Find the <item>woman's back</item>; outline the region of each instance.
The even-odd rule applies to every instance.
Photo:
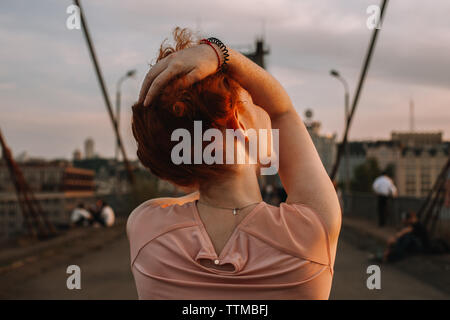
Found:
[[[279,208],[262,202],[258,204],[239,222],[218,255],[198,211],[196,200],[182,205],[156,206],[150,201],[137,208],[128,221],[128,230],[131,252],[131,265],[140,299],[327,299],[331,288],[333,266],[335,253],[331,251],[327,232],[319,216],[309,207],[299,204],[290,204],[282,203]]]

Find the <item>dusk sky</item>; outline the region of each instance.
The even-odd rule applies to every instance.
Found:
[[[352,97],[356,87],[362,64],[372,31],[368,29],[366,8],[373,4],[379,4],[379,0],[285,0],[249,1],[245,0],[191,1],[83,0],[82,4],[111,100],[114,105],[116,82],[128,69],[138,69],[137,77],[126,81],[122,88],[122,132],[128,154],[134,159],[136,150],[130,127],[131,104],[136,100],[141,82],[163,39],[169,37],[174,26],[188,27],[204,36],[215,36],[231,47],[244,50],[253,48],[256,37],[263,35],[271,53],[267,57],[267,68],[286,88],[301,116],[308,107],[314,110],[314,119],[322,121],[322,133],[336,133],[341,140],[344,123],[344,92],[342,84],[328,74],[330,69],[337,69],[349,81]],[[50,158],[60,157],[71,158],[75,148],[83,149],[83,142],[88,137],[94,138],[96,151],[101,155],[109,157],[114,155],[114,140],[111,126],[82,31],[66,29],[67,8],[73,2],[60,0],[24,1],[19,0],[1,0],[0,8],[0,127],[15,156],[25,150],[30,156]],[[409,130],[409,101],[413,99],[415,106],[415,126],[418,131],[443,131],[445,140],[450,140],[450,1],[390,0],[386,15],[350,134],[350,139],[388,139],[392,130]]]

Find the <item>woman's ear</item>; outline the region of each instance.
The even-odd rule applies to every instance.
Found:
[[[239,128],[243,130],[244,132],[246,131],[246,127],[244,123],[240,117],[239,114],[239,113],[236,109],[235,113],[235,117],[239,126]]]
[[[235,116],[237,120],[239,127],[242,131],[245,138],[245,141],[248,142],[249,140],[247,133],[247,127],[244,120],[245,120],[244,117],[241,116],[240,118],[239,113],[238,111],[235,111]]]
[[[238,111],[236,110],[231,118],[228,120],[227,127],[236,131],[236,130],[240,130],[245,139],[246,143],[247,141],[248,143],[249,139],[246,132],[246,127],[244,121],[240,121],[240,119]]]
[[[230,117],[227,122],[227,128],[231,129],[236,130],[240,129],[240,123],[238,113],[236,110],[233,115],[233,116]]]

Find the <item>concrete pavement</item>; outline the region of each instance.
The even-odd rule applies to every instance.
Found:
[[[395,265],[385,264],[380,266],[381,274],[381,290],[375,289],[369,290],[366,285],[367,278],[370,276],[367,272],[367,267],[372,264],[367,260],[368,252],[360,250],[346,239],[341,239],[338,246],[338,251],[335,266],[335,274],[330,299],[364,299],[368,300],[381,299],[450,299],[449,295],[430,285],[404,272]]]
[[[75,256],[66,261],[57,263],[51,269],[21,283],[17,283],[14,287],[10,288],[8,299],[108,299],[137,299],[137,295],[129,265],[128,243],[126,237],[122,236],[100,249],[89,252],[89,254],[82,256]],[[81,270],[81,290],[69,290],[66,285],[66,281],[69,276],[66,272],[67,265],[78,265]]]
[[[129,254],[128,243],[125,235],[121,234],[102,246],[95,247],[86,252],[68,256],[57,260],[58,256],[50,257],[46,267],[34,274],[26,268],[37,268],[32,264],[24,266],[9,272],[10,279],[14,279],[14,283],[9,283],[7,287],[2,286],[2,282],[8,274],[4,274],[0,281],[0,287],[3,287],[0,297],[4,299],[136,299],[137,296],[129,265]],[[368,260],[366,251],[358,249],[351,241],[342,237],[339,244],[335,268],[335,276],[330,299],[450,299],[449,295],[430,285],[404,272],[394,265],[381,265],[381,290],[369,290],[366,286]],[[75,264],[81,267],[81,290],[68,290],[66,286],[66,267],[71,264]],[[21,274],[33,275],[22,279]]]

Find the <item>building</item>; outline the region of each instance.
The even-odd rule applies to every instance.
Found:
[[[87,205],[94,202],[94,171],[72,167],[70,163],[66,161],[54,161],[48,162],[41,160],[30,160],[23,163],[18,163],[26,181],[49,219],[55,225],[60,225],[69,223],[69,215],[71,211],[78,203],[82,202]],[[0,161],[0,240],[4,240],[19,234],[24,231],[23,226],[24,222],[20,205],[17,199],[16,191],[11,179],[10,172],[4,163]]]
[[[337,150],[336,138],[336,134],[321,134],[321,123],[318,121],[313,121],[312,118],[313,115],[311,110],[307,110],[305,113],[306,118],[305,125],[318,152],[318,153],[327,172],[330,173],[333,167],[336,158]]]
[[[95,157],[94,144],[94,140],[91,138],[87,138],[89,139],[86,139],[84,144],[85,150],[85,159],[91,159]]]
[[[75,149],[73,153],[73,160],[80,160],[82,159],[82,155],[80,150],[79,149]]]
[[[89,159],[73,160],[73,167],[91,170],[96,173],[94,181],[96,193],[99,195],[105,195],[117,192],[123,194],[131,191],[125,166],[123,162],[119,162],[114,159],[96,157]],[[138,161],[130,161],[130,164],[133,169],[138,167]]]
[[[66,161],[54,161],[50,162],[42,161],[29,161],[24,163],[19,163],[19,166],[29,187],[36,193],[57,192],[73,192],[75,191],[94,192],[94,171],[72,167],[70,163]],[[15,189],[10,176],[8,169],[5,165],[0,165],[0,193],[15,193]]]
[[[355,168],[361,165],[365,162],[367,158],[366,152],[368,142],[362,141],[355,141],[351,142],[347,142],[348,156],[348,176],[349,182],[354,178],[354,174]],[[337,174],[338,178],[338,182],[344,185],[347,178],[347,159],[345,151],[340,162]]]
[[[391,137],[391,141],[398,143],[404,147],[416,147],[433,146],[437,145],[442,144],[442,132],[392,132]]]
[[[366,154],[366,158],[375,158],[383,171],[390,165],[394,166],[395,172],[394,178],[400,196],[425,197],[431,189],[449,156],[449,143],[442,140],[442,132],[392,132],[391,136],[391,140],[371,142],[367,145]]]
[[[445,144],[442,144],[430,147],[404,147],[399,158],[395,165],[397,186],[399,190],[399,194],[402,195],[417,197],[426,197],[434,184],[439,174],[447,161],[449,154],[449,148]]]
[[[395,165],[398,161],[400,157],[401,151],[401,145],[391,140],[379,140],[377,141],[371,141],[366,144],[366,158],[368,159],[373,158],[377,160],[378,165],[381,170],[385,170],[389,165]]]

